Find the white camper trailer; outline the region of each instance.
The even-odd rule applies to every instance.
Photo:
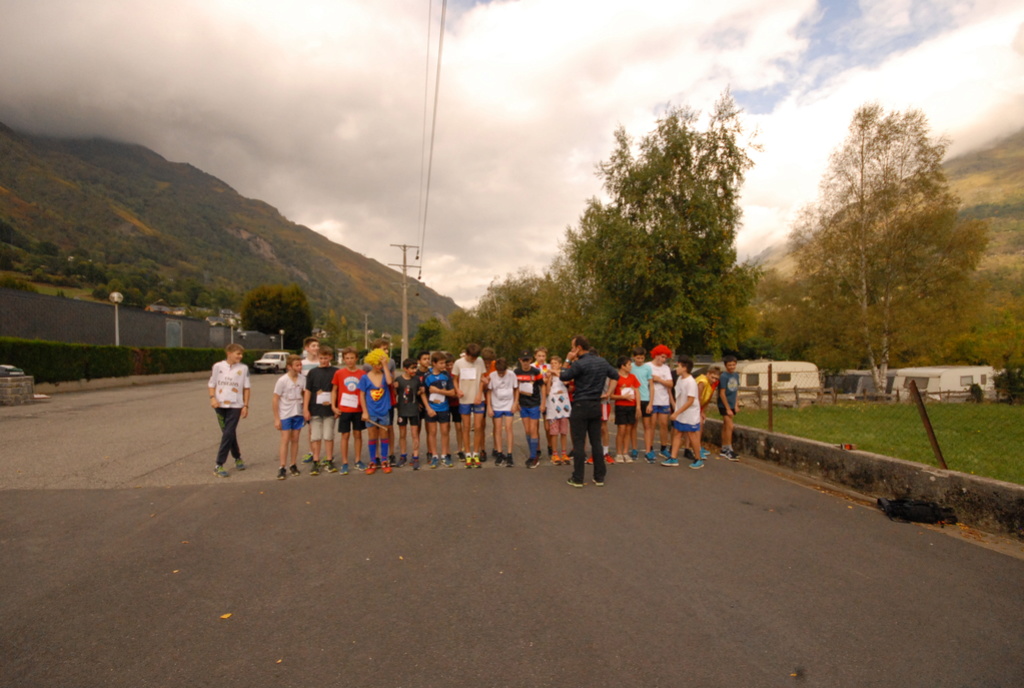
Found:
[[[915,382],[920,393],[929,399],[948,401],[964,401],[968,399],[971,386],[977,384],[987,398],[995,395],[994,376],[995,372],[992,366],[931,366],[927,367],[903,368],[895,371],[891,391],[894,394],[898,392],[901,400],[911,400],[909,387],[911,379]]]
[[[768,370],[771,365],[772,387],[775,403],[803,403],[819,400],[822,392],[821,381],[818,368],[814,363],[802,361],[777,361],[760,359],[756,360],[737,362],[736,372],[740,374],[740,394],[744,402],[760,406],[767,403],[768,381]]]

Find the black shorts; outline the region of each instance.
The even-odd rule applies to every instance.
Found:
[[[433,416],[428,415],[423,419],[427,423],[438,423],[443,424],[451,422],[451,416],[450,412],[438,412]]]
[[[630,425],[636,425],[636,405],[631,406],[615,406],[615,426]]]
[[[462,418],[458,405],[454,406],[450,406],[450,422],[455,423],[461,423]]]
[[[641,402],[641,414],[643,418],[648,418],[652,416],[651,410],[652,404],[650,400],[645,402]]]
[[[727,414],[727,407],[720,403],[718,403],[717,406],[720,415],[724,418]],[[735,415],[736,411],[735,409],[732,409],[733,415]]]
[[[400,427],[410,426],[419,427],[420,425],[420,415],[410,416],[403,416],[399,415],[398,418],[397,425]]]
[[[338,419],[338,431],[344,435],[354,430],[360,432],[366,429],[366,425],[362,418],[361,412],[342,412]]]

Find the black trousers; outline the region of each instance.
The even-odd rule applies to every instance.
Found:
[[[222,436],[216,460],[217,465],[223,466],[228,458],[229,452],[236,459],[240,458],[240,452],[236,436],[236,431],[241,415],[242,408],[216,408],[216,412],[219,425],[222,431]]]
[[[600,401],[587,401],[573,401],[569,422],[573,448],[573,471],[572,478],[574,482],[583,483],[585,475],[586,455],[585,440],[589,437],[593,459],[593,476],[595,481],[603,482],[607,471],[601,439],[602,410]]]

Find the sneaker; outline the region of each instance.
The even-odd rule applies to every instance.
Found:
[[[446,454],[443,458],[443,460],[445,467],[449,467],[449,468],[453,467],[453,462],[452,458],[450,454]]]
[[[390,474],[393,470],[389,461],[384,461],[382,467],[382,471],[386,474]]]
[[[593,464],[593,457],[591,456],[592,457],[588,457],[586,461],[586,464],[591,465]]]
[[[488,455],[486,450],[484,450],[480,452],[479,459],[481,462],[486,462],[488,459]]]
[[[469,469],[473,467],[473,463],[474,459],[470,456],[465,459],[465,468]]]
[[[570,456],[564,453],[562,453],[561,457],[561,461],[562,465],[569,465],[573,462]]]
[[[399,456],[396,466],[399,468],[405,466],[408,462],[407,455],[403,454]]]
[[[436,455],[431,458],[430,463],[430,469],[434,469],[438,468],[440,461],[439,457]]]
[[[377,465],[375,463],[371,463],[366,469],[364,472],[365,475],[370,475],[374,474],[377,469]]]
[[[736,453],[732,450],[730,448],[727,458],[729,461],[738,462],[740,459]]]
[[[593,478],[593,484],[598,487],[603,487],[605,484],[603,480],[599,480],[595,478],[594,480]]]
[[[505,455],[505,467],[514,467],[514,461],[512,453]]]
[[[289,469],[290,473],[293,477],[296,477],[300,475],[300,473],[296,465],[292,464]]]
[[[344,476],[349,474],[349,466],[347,463],[343,463],[341,467],[340,474]]]
[[[223,466],[219,464],[215,464],[214,473],[216,475],[219,477],[225,478],[229,477],[229,473],[225,470]]]
[[[466,460],[467,456],[465,452],[461,451],[460,450],[457,454],[457,455],[459,462],[463,462]]]
[[[633,449],[629,451],[629,456],[632,460],[636,460],[639,456],[639,452],[637,449]]]
[[[699,469],[704,467],[704,462],[701,458],[689,464],[689,468],[694,469]]]
[[[322,463],[324,467],[328,473],[337,473],[338,469],[334,464],[333,460],[328,460]]]
[[[710,457],[710,452],[706,449],[702,447],[701,446],[700,453],[700,457],[701,459],[705,459]]]
[[[660,452],[661,456],[666,459],[671,458],[670,451],[671,450],[667,447],[663,447]]]
[[[671,457],[661,462],[661,465],[671,467],[677,467],[680,465],[678,459],[672,458]]]
[[[311,465],[309,475],[314,476],[318,476],[320,472],[320,463],[314,461]]]
[[[277,477],[278,480],[285,480],[287,476],[287,471],[285,467],[281,467],[278,472]]]
[[[308,464],[313,462],[313,457],[312,453],[308,453],[303,456],[301,460],[303,464]]]
[[[605,456],[605,460],[607,464],[615,464],[616,462],[616,458],[609,454]],[[619,459],[621,460],[621,455],[619,455]]]
[[[622,464],[623,463],[633,463],[634,459],[631,455],[627,453],[620,456]]]
[[[531,458],[533,459],[528,459],[525,465],[529,469],[536,468],[540,463],[538,458]]]
[[[505,459],[505,455],[500,452],[495,452],[495,466],[503,466]]]
[[[480,468],[482,467],[482,463],[480,458],[475,458],[474,461],[474,467],[476,468]]]
[[[411,462],[411,466],[414,471],[418,471],[420,467],[420,460],[418,456],[413,456]]]
[[[645,454],[645,458],[649,464],[654,464],[656,461],[655,453],[652,451],[650,451]]]
[[[581,488],[585,485],[581,482],[575,482],[571,476],[570,477],[567,481],[567,484],[575,488]]]
[[[362,461],[360,460],[355,463],[355,468],[360,471],[364,471],[367,469],[367,465]]]
[[[237,458],[236,460],[235,458],[235,468],[240,471],[245,470],[246,466],[241,458]]]

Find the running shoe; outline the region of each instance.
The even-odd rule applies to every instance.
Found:
[[[340,474],[344,476],[349,474],[349,466],[347,463],[343,463],[341,467]]]
[[[384,461],[382,467],[382,471],[386,474],[390,474],[393,470],[389,461]]]
[[[567,481],[567,484],[575,488],[581,488],[585,485],[581,482],[575,482],[571,476]]]
[[[739,457],[735,452],[735,451],[730,448],[727,458],[730,461],[737,462],[741,459]]]
[[[561,461],[563,465],[569,465],[572,461],[570,456],[562,452],[561,457]]]
[[[355,463],[355,468],[360,471],[364,471],[367,469],[367,465],[363,462],[360,460]]]
[[[449,468],[453,467],[453,462],[452,458],[450,454],[446,454],[443,459],[445,467],[449,467]]]
[[[645,458],[649,464],[654,464],[656,461],[656,457],[654,451],[649,451],[645,454]]]
[[[458,451],[460,452],[457,452],[457,456],[460,463],[465,461],[467,457],[466,453],[462,451]]]
[[[637,449],[634,449],[630,450],[629,455],[630,456],[632,460],[636,460],[639,456],[639,452]]]
[[[430,463],[430,469],[434,469],[438,468],[440,461],[439,457],[436,455],[431,458]]]
[[[289,470],[291,475],[295,477],[299,476],[300,472],[295,464],[292,464]]]
[[[306,453],[302,458],[302,463],[304,464],[308,464],[313,462],[313,457],[312,453]]]
[[[671,457],[662,461],[661,465],[669,467],[677,467],[680,465],[678,459],[672,458]]]
[[[240,471],[245,470],[246,466],[241,458],[236,458],[234,464],[235,462],[235,468]]]
[[[505,467],[514,467],[514,461],[513,456],[510,452],[509,454],[505,455]]]
[[[229,477],[229,473],[225,470],[223,466],[219,464],[215,464],[214,473],[216,475],[219,477],[225,478]]]
[[[607,464],[615,464],[616,460],[612,455],[609,454],[604,457]]]
[[[420,467],[420,460],[418,456],[413,456],[411,462],[411,466],[414,471],[418,471]]]
[[[529,469],[536,468],[540,463],[538,458],[532,458],[527,460],[525,465]]]
[[[312,462],[309,474],[311,476],[318,476],[320,472],[320,462]]]
[[[337,473],[338,469],[334,464],[333,460],[328,460],[323,463],[324,467],[328,473]]]
[[[287,476],[287,471],[285,467],[281,467],[278,472],[277,477],[278,480],[285,480]]]
[[[704,462],[701,458],[689,464],[689,468],[694,469],[700,469],[704,467]]]
[[[403,454],[399,456],[396,466],[399,468],[405,466],[408,462],[407,455]]]
[[[500,452],[495,452],[495,466],[503,466],[505,459],[505,455]]]
[[[465,464],[465,468],[469,469],[473,467],[473,460],[472,456],[466,458],[464,462]]]
[[[372,463],[366,468],[365,472],[364,470],[365,475],[370,475],[374,474],[377,469],[376,463]]]
[[[598,487],[603,487],[605,484],[603,480],[599,480],[595,478],[594,480],[593,478],[593,484]]]
[[[706,449],[703,447],[701,447],[700,452],[700,458],[702,459],[706,459],[710,457],[710,452]]]
[[[480,458],[475,458],[474,461],[474,467],[476,468],[480,468],[482,467],[482,463]]]

